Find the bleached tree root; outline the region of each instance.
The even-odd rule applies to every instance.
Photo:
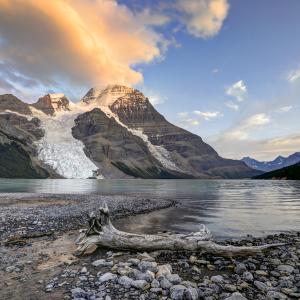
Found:
[[[272,244],[267,244],[260,246],[241,246],[221,245],[211,241],[211,235],[208,229],[203,224],[198,232],[187,234],[159,234],[155,235],[133,234],[117,230],[112,224],[110,219],[109,212],[107,204],[99,209],[99,215],[91,214],[89,222],[89,230],[82,231],[76,242],[78,246],[76,253],[78,255],[90,254],[95,251],[98,247],[103,247],[118,250],[149,251],[163,250],[180,251],[205,252],[220,256],[230,257],[254,255],[265,251],[271,248],[277,247],[285,245],[284,243]]]

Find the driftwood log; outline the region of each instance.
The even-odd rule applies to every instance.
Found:
[[[254,255],[272,248],[285,245],[284,243],[272,244],[267,244],[259,246],[241,246],[221,245],[211,241],[211,235],[208,229],[201,224],[200,231],[188,234],[159,234],[155,235],[137,234],[119,231],[112,225],[107,204],[105,206],[100,208],[98,216],[93,213],[90,215],[89,228],[81,232],[76,242],[78,246],[76,253],[78,255],[90,254],[95,251],[98,247],[103,247],[118,250],[149,251],[163,250],[180,251],[205,252],[220,256],[228,257]]]

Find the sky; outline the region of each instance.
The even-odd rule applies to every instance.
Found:
[[[35,102],[38,97],[48,92],[64,92],[72,101],[77,101],[93,86],[99,87],[114,83],[133,86],[144,92],[159,111],[171,122],[201,136],[203,140],[213,146],[221,156],[238,159],[248,156],[261,160],[270,160],[279,155],[287,155],[300,150],[300,123],[298,119],[300,112],[300,40],[299,36],[300,20],[300,1],[296,0],[151,0],[55,0],[51,1],[37,0],[0,0],[0,94],[11,93],[30,103]]]

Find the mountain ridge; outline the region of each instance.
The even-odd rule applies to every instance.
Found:
[[[241,159],[243,161],[251,168],[265,172],[268,172],[283,168],[283,167],[287,167],[296,163],[300,162],[300,152],[296,152],[286,157],[280,155],[273,160],[271,161],[259,161],[254,159],[250,157],[245,157]]]
[[[90,89],[79,103],[71,103],[64,94],[48,94],[40,98],[33,104],[27,104],[14,98],[8,111],[3,103],[7,103],[6,96],[0,96],[0,118],[4,118],[6,114],[12,115],[16,114],[23,115],[25,119],[34,118],[39,121],[32,127],[43,132],[42,136],[34,138],[31,144],[32,151],[28,155],[42,168],[52,176],[68,178],[123,178],[127,177],[150,178],[248,178],[258,174],[242,162],[223,158],[210,146],[204,142],[200,137],[170,123],[153,107],[148,98],[136,89],[120,85],[110,85],[102,89]],[[29,146],[24,138],[20,146],[26,151]],[[17,129],[13,126],[13,133],[17,134]],[[7,128],[11,127],[9,122]]]
[[[279,169],[265,173],[261,175],[256,176],[252,179],[266,179],[289,180],[300,180],[300,162],[297,163],[280,169]]]

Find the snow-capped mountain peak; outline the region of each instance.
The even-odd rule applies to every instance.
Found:
[[[136,91],[134,88],[128,87],[123,85],[119,85],[115,84],[116,85],[109,85],[104,88],[105,89],[94,88],[90,89],[87,94],[83,97],[82,102],[83,103],[92,106],[99,106],[108,107],[112,105],[116,100],[126,95],[128,95]]]

